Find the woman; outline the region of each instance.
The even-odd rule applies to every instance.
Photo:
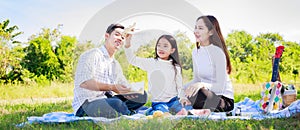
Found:
[[[234,107],[234,103],[233,90],[229,75],[231,71],[231,67],[230,60],[223,36],[217,19],[213,16],[207,15],[209,16],[202,16],[197,19],[196,22],[194,33],[196,40],[196,44],[197,48],[194,49],[192,53],[193,65],[193,80],[185,85],[185,91],[186,95],[190,101],[194,109],[209,109],[216,112],[226,112],[231,111]]]

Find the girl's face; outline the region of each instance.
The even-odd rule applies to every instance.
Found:
[[[199,19],[196,23],[194,32],[195,38],[197,43],[198,42],[202,45],[209,45],[209,38],[212,34],[212,31],[209,31],[203,20],[204,19]]]
[[[168,60],[171,53],[172,54],[175,50],[175,48],[172,48],[171,44],[167,39],[163,38],[162,38],[158,41],[157,45],[156,49],[157,48],[156,52],[159,57],[160,58],[164,60]]]

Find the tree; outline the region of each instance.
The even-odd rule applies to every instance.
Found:
[[[23,60],[22,66],[27,69],[32,73],[33,73],[38,77],[45,76],[47,79],[52,80],[56,79],[60,76],[59,75],[63,73],[63,70],[59,67],[61,67],[58,59],[54,52],[54,48],[51,44],[52,40],[58,38],[52,36],[57,36],[57,29],[52,30],[43,28],[40,34],[36,36],[33,36],[31,40],[30,39],[29,44],[24,50],[26,54],[26,55]]]
[[[300,47],[297,43],[284,41],[282,37],[277,33],[262,33],[255,37],[251,35],[244,31],[234,31],[229,34],[226,40],[229,50],[233,69],[231,76],[235,82],[248,83],[258,83],[270,81],[272,73],[272,56],[274,55],[276,46],[280,44],[285,46],[285,50],[280,61],[279,68],[281,79],[282,80],[289,83],[294,80],[294,83],[298,77],[298,71],[300,68]]]
[[[180,62],[182,66],[182,73],[183,81],[184,83],[190,81],[192,79],[193,75],[192,71],[193,67],[192,58],[192,50],[193,50],[195,46],[194,45],[190,40],[185,33],[181,32],[175,32],[174,36],[175,36],[177,43],[178,46],[178,50]]]
[[[18,26],[14,25],[15,26],[8,27],[10,21],[8,19],[6,20],[1,23],[0,24],[0,40],[1,42],[6,41],[10,41],[12,43],[20,43],[19,41],[15,41],[14,38],[18,36],[24,32],[14,32],[17,31],[19,29]]]
[[[59,41],[57,46],[55,50],[55,53],[58,59],[60,66],[60,68],[62,71],[59,77],[60,80],[65,82],[69,82],[72,81],[74,64],[75,53],[74,53],[77,41],[75,37],[66,36],[62,36],[60,41]]]
[[[22,56],[22,54],[20,50],[20,42],[13,40],[19,35],[23,33],[21,32],[15,32],[19,29],[18,28],[16,25],[9,27],[9,20],[6,20],[1,23],[0,24],[0,56],[1,54],[0,61],[0,80],[4,80],[1,82],[5,82],[14,80],[14,76],[19,70],[21,66],[20,67],[20,63]]]

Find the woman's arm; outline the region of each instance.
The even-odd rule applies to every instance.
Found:
[[[212,59],[214,63],[215,82],[212,85],[210,89],[214,92],[217,93],[221,93],[225,91],[226,87],[227,72],[226,68],[226,58],[224,53],[219,47],[215,47],[217,48],[210,52],[212,55]]]

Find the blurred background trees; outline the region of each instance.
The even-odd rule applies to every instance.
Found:
[[[89,49],[100,46],[95,45],[88,41],[79,43],[76,37],[64,35],[60,32],[61,24],[54,29],[44,28],[37,34],[31,36],[25,44],[15,40],[16,37],[22,34],[16,25],[10,26],[8,19],[0,23],[0,83],[49,83],[52,81],[67,82],[72,82],[77,62],[80,54]],[[233,68],[231,78],[236,83],[259,83],[271,80],[272,66],[272,56],[275,54],[275,45],[284,45],[285,47],[279,66],[282,82],[295,83],[299,80],[300,58],[300,47],[299,43],[284,40],[282,36],[277,33],[262,33],[257,36],[253,36],[245,31],[234,30],[226,36],[226,40]],[[192,77],[192,60],[191,56],[192,50],[195,48],[194,41],[190,41],[186,34],[181,32],[174,32],[173,36],[176,38],[178,45],[180,58],[183,69],[183,74],[184,82],[189,81]],[[147,76],[145,72],[136,67],[130,65],[127,61],[123,50],[120,50],[115,56],[123,68],[125,76],[132,82],[142,81],[147,82]],[[136,54],[141,57],[154,57],[154,50],[156,39],[154,39],[142,44],[138,49]]]

